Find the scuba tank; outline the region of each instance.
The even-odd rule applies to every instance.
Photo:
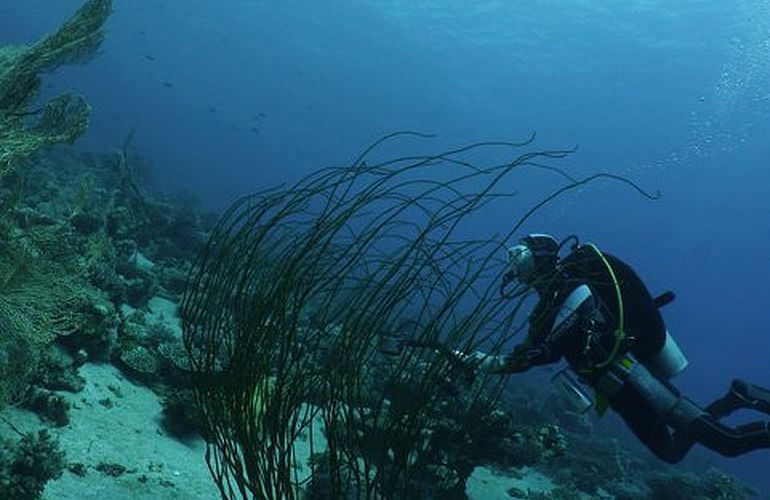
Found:
[[[689,363],[687,359],[675,340],[666,329],[664,345],[643,364],[656,376],[664,380],[668,380],[685,370]]]
[[[568,277],[588,284],[603,306],[602,311],[615,325],[613,345],[604,359],[577,373],[583,378],[603,373],[596,381],[597,397],[596,409],[601,414],[606,409],[609,396],[624,385],[629,363],[639,362],[656,378],[665,381],[682,372],[689,364],[679,346],[665,327],[659,308],[671,302],[676,296],[669,291],[653,299],[644,283],[630,266],[616,257],[602,252],[594,244],[576,245],[572,246],[572,252],[559,263],[562,272]],[[594,406],[590,398],[586,395],[567,369],[553,377],[552,381],[577,411],[583,412]]]
[[[594,244],[574,245],[571,253],[560,262],[560,266],[568,277],[587,283],[603,305],[602,313],[616,325],[616,344],[609,358],[614,358],[622,349],[623,345],[642,363],[657,376],[666,380],[683,371],[687,366],[688,362],[675,340],[666,328],[659,309],[674,300],[675,295],[670,291],[653,298],[643,281],[629,265],[616,256],[600,251]],[[613,359],[607,359],[595,368],[601,368],[609,364]]]

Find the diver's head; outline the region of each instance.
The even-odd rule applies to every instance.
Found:
[[[520,243],[508,249],[508,260],[510,269],[505,279],[516,280],[525,285],[536,286],[544,282],[554,274],[558,260],[559,244],[557,240],[550,235],[544,234],[530,234],[522,239]]]

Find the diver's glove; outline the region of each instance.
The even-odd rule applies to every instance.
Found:
[[[457,351],[453,352],[457,359],[465,365],[469,371],[470,370],[496,374],[522,372],[528,370],[534,363],[531,359],[540,359],[541,353],[530,348],[526,352],[501,355],[493,355],[479,351],[468,354]]]
[[[489,373],[518,373],[526,371],[536,365],[546,362],[549,356],[549,351],[546,346],[542,345],[534,346],[535,347],[521,345],[516,347],[512,353],[503,355],[492,355],[478,351],[469,354],[456,351],[452,352],[460,361],[473,369]]]
[[[494,371],[495,367],[503,362],[502,356],[494,356],[480,351],[476,351],[471,353],[466,353],[454,350],[456,351],[452,351],[452,355],[456,361],[467,366],[467,369],[474,370],[478,370],[490,372]]]
[[[446,357],[453,369],[463,377],[465,383],[470,386],[475,380],[476,374],[484,359],[487,355],[481,352],[466,353],[455,350],[451,350],[442,345],[443,349],[438,351]]]

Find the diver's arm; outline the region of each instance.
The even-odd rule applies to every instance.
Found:
[[[560,308],[549,333],[539,340],[532,330],[525,341],[514,349],[510,354],[493,356],[476,353],[472,355],[477,364],[477,369],[491,373],[517,373],[526,371],[535,366],[554,363],[560,360],[565,353],[575,348],[576,342],[583,338],[588,327],[597,328],[605,324],[599,308],[599,304],[588,286],[584,284],[575,288],[565,299]]]
[[[492,355],[479,351],[470,354],[454,353],[463,361],[472,365],[478,370],[489,373],[499,374],[524,372],[535,366],[557,362],[561,358],[562,354],[553,351],[544,344],[536,345],[530,345],[525,342],[516,347],[512,353],[500,355]]]

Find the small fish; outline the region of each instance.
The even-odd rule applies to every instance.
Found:
[[[168,88],[171,88],[175,85],[171,82],[166,81],[162,83],[164,84],[163,85]]]
[[[144,58],[149,61],[155,61],[155,57],[151,55],[147,54],[149,55],[145,55]]]
[[[217,108],[214,106],[210,106],[209,105],[208,110],[211,113],[215,113],[217,112]]]
[[[250,128],[250,131],[256,135],[259,134],[260,130],[258,128],[254,127]]]

